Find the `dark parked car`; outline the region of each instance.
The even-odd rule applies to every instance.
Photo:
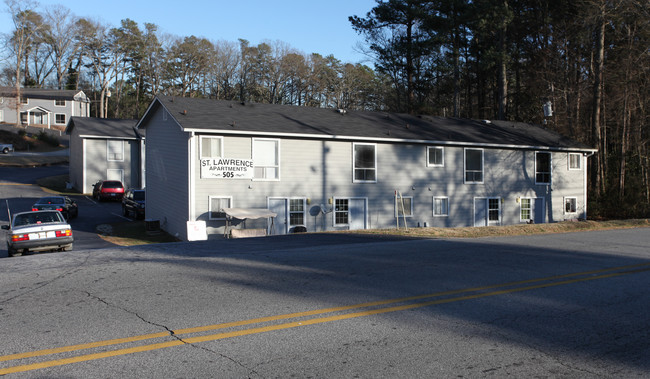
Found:
[[[66,220],[77,217],[78,215],[78,207],[75,201],[66,196],[48,196],[39,199],[32,207],[32,211],[47,210],[56,210],[60,211]]]
[[[145,190],[141,189],[128,189],[125,194],[122,200],[122,210],[124,216],[128,216],[132,213],[135,218],[144,218],[145,214]]]
[[[124,187],[121,181],[111,180],[101,180],[93,185],[93,198],[99,201],[104,200],[122,200],[124,193]]]
[[[10,257],[21,253],[25,253],[31,251],[48,251],[53,250],[66,251],[72,249],[74,239],[70,225],[65,220],[60,212],[56,210],[43,210],[45,211],[23,212],[13,215],[11,225],[2,225],[2,229],[8,230],[7,237],[7,250]]]

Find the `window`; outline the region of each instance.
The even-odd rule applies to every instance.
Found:
[[[536,152],[536,157],[535,161],[536,165],[536,184],[551,184],[551,153],[545,152]]]
[[[65,106],[66,104],[66,100],[61,100],[58,99],[54,100],[54,105],[57,106]]]
[[[66,122],[66,115],[64,114],[55,114],[55,123],[58,124],[65,124]]]
[[[479,149],[465,149],[465,183],[483,183],[483,150]]]
[[[305,213],[305,199],[302,198],[298,199],[289,199],[289,226],[304,225]]]
[[[449,214],[449,199],[446,197],[434,197],[433,200],[433,216],[448,216]]]
[[[573,197],[568,197],[566,198],[565,199],[565,213],[576,213],[577,211],[577,198]]]
[[[444,167],[444,147],[427,147],[427,166],[432,167]]]
[[[279,141],[270,139],[253,139],[254,178],[260,180],[279,180],[280,176],[280,172]]]
[[[354,143],[353,148],[354,153],[353,155],[354,163],[353,161],[354,173],[354,182],[376,182],[376,145],[372,144],[358,144]]]
[[[488,204],[488,220],[491,221],[499,222],[500,220],[500,199],[496,198],[490,198]]]
[[[207,158],[222,157],[222,152],[223,138],[218,137],[200,136],[200,158],[202,159]]]
[[[20,104],[27,104],[29,103],[29,99],[24,97],[21,97],[20,100]]]
[[[568,162],[569,166],[568,169],[571,170],[579,170],[581,169],[582,155],[577,153],[569,153],[568,156]]]
[[[335,225],[347,225],[349,222],[349,199],[335,199],[335,203],[334,214],[335,219],[334,221]]]
[[[107,140],[107,161],[124,161],[124,141],[118,140]]]
[[[395,217],[412,217],[413,213],[413,198],[409,196],[405,197],[398,196],[396,197],[395,212]]]
[[[521,198],[520,201],[520,221],[528,221],[532,219],[532,202],[530,198]]]
[[[209,196],[209,220],[225,220],[226,216],[222,209],[227,208],[232,208],[232,197]]]

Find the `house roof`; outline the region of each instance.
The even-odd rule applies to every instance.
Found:
[[[163,106],[184,131],[207,132],[211,133],[319,139],[333,139],[401,143],[426,143],[448,145],[545,149],[562,150],[596,151],[589,147],[543,127],[519,122],[478,120],[364,111],[349,111],[299,106],[247,103],[206,99],[158,96],[138,124],[137,129],[146,128],[147,120],[156,108]]]
[[[136,139],[140,138],[140,134],[135,129],[138,120],[132,119],[112,119],[88,117],[71,117],[66,127],[65,133],[71,135],[75,128],[78,134],[84,138],[104,138],[127,139]]]
[[[21,96],[26,98],[43,99],[70,100],[74,100],[79,93],[83,94],[83,91],[79,90],[58,90],[54,89],[32,88],[21,88]],[[0,87],[0,96],[5,97],[16,97],[16,91],[15,87]],[[83,100],[87,100],[84,93]]]

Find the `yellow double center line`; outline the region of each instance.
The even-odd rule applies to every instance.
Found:
[[[95,342],[0,356],[0,362],[78,351],[173,336],[173,340],[70,357],[29,364],[0,368],[0,375],[20,372],[142,352],[176,346],[217,340],[330,322],[411,309],[434,305],[474,299],[594,280],[614,277],[623,275],[650,271],[650,263],[644,263],[569,274],[463,289],[446,291],[429,294],[407,297],[308,311],[252,319],[177,330]],[[180,338],[181,335],[266,323],[270,323],[290,319],[302,319],[295,321],[194,337]],[[354,312],[314,318],[308,317],[329,313],[340,312],[365,308],[373,308]],[[405,304],[387,307],[390,304],[406,303]],[[461,297],[451,295],[467,294]],[[428,301],[421,300],[436,298]]]

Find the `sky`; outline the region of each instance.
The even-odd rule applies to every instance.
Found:
[[[368,59],[359,51],[358,45],[363,43],[363,37],[353,30],[348,20],[349,16],[357,15],[363,18],[376,4],[376,0],[330,0],[324,1],[302,0],[214,0],[210,1],[146,0],[102,0],[98,1],[78,0],[38,0],[41,10],[54,5],[62,5],[70,10],[74,15],[100,21],[113,27],[119,27],[121,20],[128,18],[138,23],[142,30],[145,23],[153,23],[159,26],[159,32],[185,37],[189,36],[204,37],[212,41],[238,42],[239,38],[248,40],[252,46],[264,42],[280,41],[305,54],[317,53],[324,56],[331,55],[345,63],[369,63]],[[3,1],[0,16],[0,33],[11,33],[12,24],[6,6]]]

